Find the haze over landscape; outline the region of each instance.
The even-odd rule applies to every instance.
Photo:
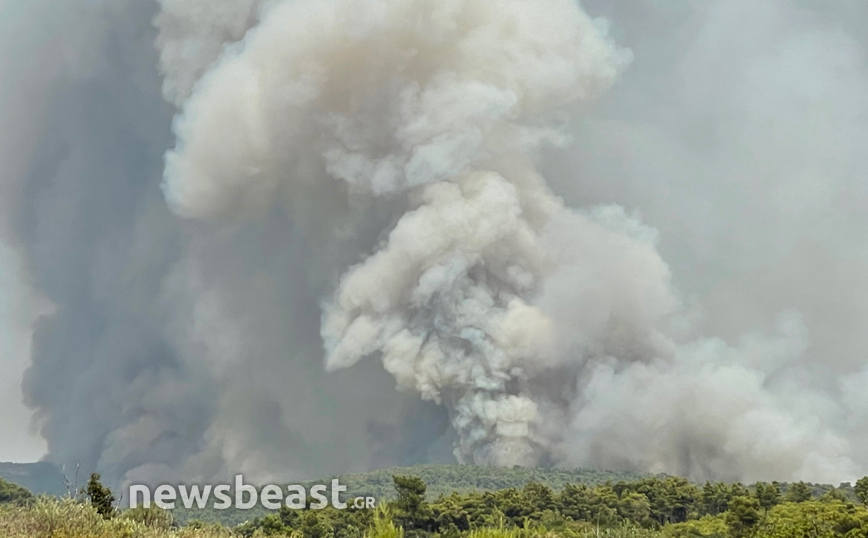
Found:
[[[250,480],[304,479],[394,465],[447,462],[664,472],[699,480],[847,482],[868,473],[868,237],[868,6],[863,2],[588,0],[239,0],[8,0],[0,3],[0,249],[1,460],[47,460],[103,473],[109,482],[216,479],[244,472]]]

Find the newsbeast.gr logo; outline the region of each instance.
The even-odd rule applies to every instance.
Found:
[[[147,485],[130,485],[129,490],[130,508],[136,508],[141,505],[145,508],[150,508],[152,501],[157,507],[168,510],[176,509],[178,502],[186,509],[204,509],[209,506],[216,510],[225,510],[229,509],[246,510],[252,509],[258,504],[269,510],[278,510],[284,505],[291,509],[323,509],[330,505],[337,509],[368,509],[376,507],[376,499],[372,497],[356,497],[347,502],[341,502],[340,494],[346,491],[346,486],[340,484],[338,479],[332,479],[330,488],[322,484],[313,485],[308,489],[300,485],[290,485],[283,487],[276,485],[267,485],[259,489],[251,485],[245,484],[242,475],[235,475],[234,487],[228,484],[212,485],[160,485],[153,490]]]

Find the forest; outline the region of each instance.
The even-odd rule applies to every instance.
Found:
[[[868,538],[868,477],[834,487],[803,483],[758,483],[750,485],[720,482],[694,483],[676,476],[647,476],[628,479],[548,484],[536,481],[490,490],[469,490],[466,484],[496,474],[497,469],[468,467],[455,474],[456,490],[431,496],[424,477],[433,470],[433,465],[416,474],[391,475],[392,493],[373,510],[351,509],[294,510],[287,508],[234,525],[213,521],[213,514],[203,514],[203,520],[155,509],[117,509],[115,496],[94,474],[85,488],[63,498],[35,497],[25,490],[0,479],[0,536],[11,538],[264,538],[582,538],[589,537],[675,538],[698,537],[721,538]],[[502,469],[506,483],[544,471]],[[590,471],[585,476],[601,478],[606,474]]]

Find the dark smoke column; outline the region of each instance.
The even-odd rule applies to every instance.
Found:
[[[163,281],[178,252],[176,221],[167,210],[159,188],[163,152],[169,142],[171,108],[162,101],[151,19],[157,13],[153,4],[129,1],[94,2],[40,0],[6,3],[12,22],[4,22],[1,110],[0,156],[5,172],[0,180],[3,237],[20,253],[31,284],[53,304],[52,311],[37,322],[33,330],[32,363],[24,381],[25,402],[35,409],[52,459],[67,466],[69,475],[78,463],[84,473],[98,468],[113,482],[140,465],[173,466],[198,449],[213,407],[213,391],[209,389],[207,376],[186,364],[174,351],[165,336],[165,312],[160,300]]]

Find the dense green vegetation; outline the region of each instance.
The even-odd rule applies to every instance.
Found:
[[[622,538],[868,538],[868,478],[837,487],[796,484],[760,483],[749,486],[725,483],[694,484],[680,477],[650,476],[593,483],[565,483],[559,488],[532,481],[520,486],[486,491],[481,489],[432,496],[420,475],[393,475],[391,500],[381,503],[377,509],[292,509],[286,508],[234,527],[196,522],[180,525],[170,513],[155,508],[118,511],[111,505],[114,494],[100,483],[98,475],[92,476],[86,488],[74,499],[33,498],[26,491],[0,480],[0,492],[15,491],[0,503],[0,536],[7,538],[267,538],[582,538],[599,537]]]
[[[607,482],[632,481],[649,475],[627,471],[603,471],[587,469],[516,468],[503,468],[466,465],[435,465],[427,464],[408,467],[395,467],[358,474],[349,474],[332,477],[315,483],[326,483],[332,478],[339,478],[342,484],[347,485],[349,496],[371,496],[381,499],[393,499],[397,495],[393,485],[393,476],[411,475],[420,478],[427,486],[427,499],[431,499],[454,493],[467,493],[477,491],[492,491],[511,488],[520,488],[532,482],[543,484],[555,490],[560,490],[568,484],[580,484],[595,485]]]
[[[100,475],[95,473],[91,475],[86,487],[80,492],[104,519],[111,519],[116,513],[115,503],[116,499],[111,490],[102,484]]]
[[[634,536],[744,538],[803,537],[868,537],[868,510],[856,497],[868,495],[868,480],[862,479],[855,488],[848,486],[819,488],[803,483],[786,486],[776,483],[761,483],[748,487],[741,484],[711,483],[695,485],[680,477],[662,476],[598,484],[567,484],[558,491],[546,485],[532,482],[523,487],[445,495],[429,500],[424,481],[415,476],[395,476],[393,481],[397,497],[387,504],[392,522],[409,538],[443,538],[505,533],[516,536],[533,535],[551,535],[569,538],[595,535],[603,532]],[[337,510],[329,508],[318,511],[297,511],[284,508],[277,513],[240,526],[236,530],[244,536],[252,536],[258,531],[270,535],[300,535],[304,538],[360,538],[373,523],[370,511]]]
[[[393,500],[397,494],[392,481],[394,475],[413,475],[424,481],[427,486],[426,499],[431,500],[443,495],[484,491],[492,491],[511,488],[521,488],[530,483],[541,483],[559,492],[566,484],[580,484],[595,485],[607,482],[629,481],[638,479],[649,475],[625,471],[619,472],[579,469],[523,468],[502,468],[467,465],[440,465],[427,464],[408,467],[395,467],[363,473],[334,476],[302,484],[306,486],[319,483],[329,484],[332,478],[338,478],[347,489],[344,499],[358,497],[373,497],[379,500]],[[178,521],[185,523],[192,520],[196,520],[227,525],[236,525],[249,520],[266,516],[269,512],[259,507],[246,511],[227,510],[219,511],[209,509],[190,511],[180,508],[175,511],[175,516]]]
[[[420,478],[426,485],[426,500],[431,501],[443,496],[514,489],[519,490],[532,483],[544,486],[555,492],[561,492],[566,486],[616,484],[623,482],[629,483],[652,477],[650,475],[632,472],[615,472],[581,469],[501,468],[466,465],[420,465],[411,467],[398,467],[357,474],[341,475],[337,477],[347,489],[344,499],[360,496],[371,496],[379,500],[393,500],[397,495],[392,476],[405,476],[410,475]],[[245,511],[228,510],[218,511],[209,509],[189,511],[180,508],[175,511],[176,520],[182,523],[196,520],[233,526],[270,515],[261,505],[251,510]],[[845,483],[837,488],[829,485],[797,483],[792,485],[778,484],[781,492],[793,500],[804,500],[808,498],[819,498],[831,491],[852,500],[856,499],[853,487]],[[723,491],[729,486],[717,483],[715,489],[719,504],[726,495]],[[332,477],[304,484],[329,483]]]
[[[32,502],[34,498],[32,494],[26,489],[6,481],[0,477],[0,504],[14,504],[19,505],[28,504]]]

